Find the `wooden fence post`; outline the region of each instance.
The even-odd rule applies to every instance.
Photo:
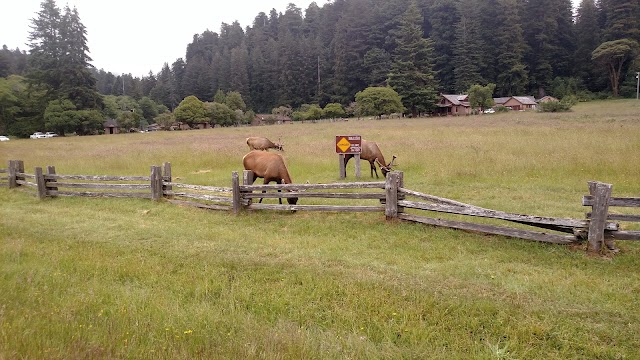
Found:
[[[340,179],[345,179],[346,177],[346,168],[344,160],[345,159],[345,155],[343,154],[338,154],[339,162],[339,173]]]
[[[253,172],[250,170],[244,170],[243,173],[243,185],[252,185],[254,181],[253,180]],[[253,198],[248,198],[250,199],[240,199],[243,201],[243,205],[251,205]]]
[[[600,252],[604,241],[604,231],[607,219],[608,213],[609,200],[611,196],[612,189],[612,185],[600,182],[588,181],[590,194],[594,197],[594,202],[592,206],[592,213],[589,226],[588,237],[588,243],[587,250],[590,252]]]
[[[151,173],[150,177],[151,185],[151,194],[152,200],[157,201],[161,200],[163,198],[162,181],[162,172],[160,166],[151,166]]]
[[[36,181],[38,198],[42,200],[42,199],[46,198],[46,194],[47,192],[46,187],[46,183],[44,177],[43,169],[40,167],[35,167],[34,172],[34,176]]]
[[[16,179],[17,181],[17,175],[16,177],[17,169],[17,160],[9,160],[8,169],[8,187],[11,188],[16,188],[18,185]]]
[[[387,174],[386,178],[385,187],[386,200],[385,205],[385,211],[386,219],[390,220],[398,217],[398,191],[399,177],[398,173],[394,171]]]
[[[171,191],[172,191],[172,186],[170,185],[165,186],[163,182],[172,182],[172,178],[171,163],[167,162],[164,162],[163,165],[162,179],[163,183],[162,185],[163,189],[163,197],[164,195],[164,190]],[[171,197],[173,196],[168,196]]]
[[[233,208],[233,213],[237,215],[240,211],[242,206],[241,201],[240,190],[239,185],[239,176],[237,171],[233,171],[232,174],[232,186],[233,204],[232,202]]]
[[[55,180],[50,180],[45,182],[45,183],[46,188],[48,196],[50,191],[58,191],[58,187],[53,186],[51,185],[55,185],[57,181]],[[55,166],[47,166],[47,175],[55,175],[56,171]]]

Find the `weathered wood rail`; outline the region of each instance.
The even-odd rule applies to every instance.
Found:
[[[594,181],[588,182],[590,195],[583,197],[583,206],[590,206],[593,210],[586,214],[590,225],[587,233],[581,236],[588,238],[588,250],[595,252],[600,252],[603,248],[604,244],[608,250],[618,251],[613,240],[640,240],[640,231],[624,231],[617,229],[610,229],[606,227],[607,220],[614,220],[636,222],[640,222],[640,216],[627,214],[609,214],[609,207],[640,207],[640,198],[620,198],[611,196],[613,185]]]
[[[384,181],[319,184],[295,184],[253,185],[253,174],[245,169],[241,178],[238,172],[232,172],[232,187],[220,187],[179,183],[172,180],[170,163],[165,163],[161,166],[151,166],[149,176],[77,175],[57,174],[55,167],[35,168],[33,174],[25,173],[23,161],[11,160],[7,169],[0,169],[0,186],[24,188],[40,198],[63,196],[105,197],[122,198],[144,198],[158,201],[164,199],[175,204],[237,213],[256,210],[354,212],[383,212],[388,220],[396,219],[477,232],[559,244],[569,244],[588,240],[588,251],[600,252],[604,249],[617,251],[613,240],[640,240],[640,231],[622,231],[617,221],[640,222],[640,215],[609,213],[609,207],[640,207],[640,198],[623,198],[611,196],[612,185],[598,182],[588,182],[590,195],[583,197],[582,205],[591,207],[593,211],[586,213],[586,219],[557,218],[518,214],[489,209],[407,189],[401,172],[390,172]],[[439,218],[432,215],[438,213],[465,216],[472,218],[488,218],[535,227],[544,231]],[[345,200],[346,204],[262,204],[255,199],[282,199],[296,198]]]

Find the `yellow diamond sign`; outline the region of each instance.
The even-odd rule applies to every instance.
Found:
[[[351,144],[345,137],[342,137],[336,144],[336,145],[343,153],[348,151],[347,150],[350,148]]]
[[[341,154],[357,154],[361,153],[361,135],[337,135],[335,139],[336,141],[336,153]]]

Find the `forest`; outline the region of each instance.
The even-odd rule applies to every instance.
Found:
[[[516,95],[574,97],[580,101],[612,97],[631,97],[636,95],[636,75],[640,68],[640,0],[582,0],[575,10],[570,0],[335,0],[321,5],[313,3],[303,10],[292,3],[284,10],[257,14],[252,25],[243,29],[238,22],[222,23],[218,32],[206,31],[194,35],[192,42],[186,45],[186,55],[141,78],[91,68],[85,28],[76,9],[58,8],[54,0],[45,0],[35,18],[29,51],[4,48],[0,51],[0,131],[20,136],[46,128],[59,131],[86,134],[101,130],[99,125],[107,117],[132,125],[156,122],[156,117],[165,114],[165,121],[179,120],[175,112],[186,99],[203,101],[201,115],[222,126],[245,121],[255,113],[268,113],[284,108],[308,110],[312,106],[323,108],[330,104],[352,109],[356,95],[369,87],[390,87],[398,93],[407,114],[427,114],[435,105],[439,93],[454,94],[467,92],[471,86],[495,84],[493,97]],[[48,39],[46,28],[59,27],[58,39]],[[225,103],[226,94],[241,102],[235,107]],[[226,120],[218,122],[211,118],[213,111]],[[73,118],[73,126],[55,126],[69,122]]]

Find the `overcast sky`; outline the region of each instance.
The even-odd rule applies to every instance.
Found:
[[[252,25],[253,20],[260,11],[268,14],[273,7],[279,12],[284,12],[289,3],[293,3],[304,11],[313,0],[248,0],[214,1],[191,0],[171,1],[143,0],[113,0],[109,1],[89,0],[56,0],[58,7],[62,9],[66,5],[77,8],[82,22],[87,30],[87,39],[93,66],[116,74],[129,73],[136,77],[147,76],[150,70],[157,75],[165,62],[170,65],[178,58],[185,57],[186,47],[192,40],[194,34],[200,34],[206,30],[218,32],[222,22],[230,24],[237,20],[243,28]],[[0,0],[2,19],[0,23],[0,45],[6,45],[11,49],[29,50],[26,44],[32,20],[40,9],[41,0]],[[328,0],[316,0],[321,8]],[[576,5],[580,0],[572,0]]]
[[[135,77],[147,76],[150,70],[155,74],[159,72],[165,62],[170,66],[178,58],[184,59],[187,45],[192,42],[193,34],[200,34],[208,29],[218,33],[223,22],[230,24],[237,20],[243,28],[250,26],[259,12],[269,13],[272,8],[284,13],[289,3],[293,3],[304,11],[313,0],[248,0],[214,1],[191,0],[171,1],[143,0],[56,0],[57,6],[62,9],[68,4],[70,8],[76,7],[81,20],[87,31],[87,38],[93,65],[98,69],[103,69],[117,74],[130,73]],[[40,9],[41,0],[0,0],[0,12],[2,16],[0,23],[0,46],[5,45],[12,49],[30,50],[26,44],[32,18],[36,17]],[[326,0],[315,0],[321,8]]]

